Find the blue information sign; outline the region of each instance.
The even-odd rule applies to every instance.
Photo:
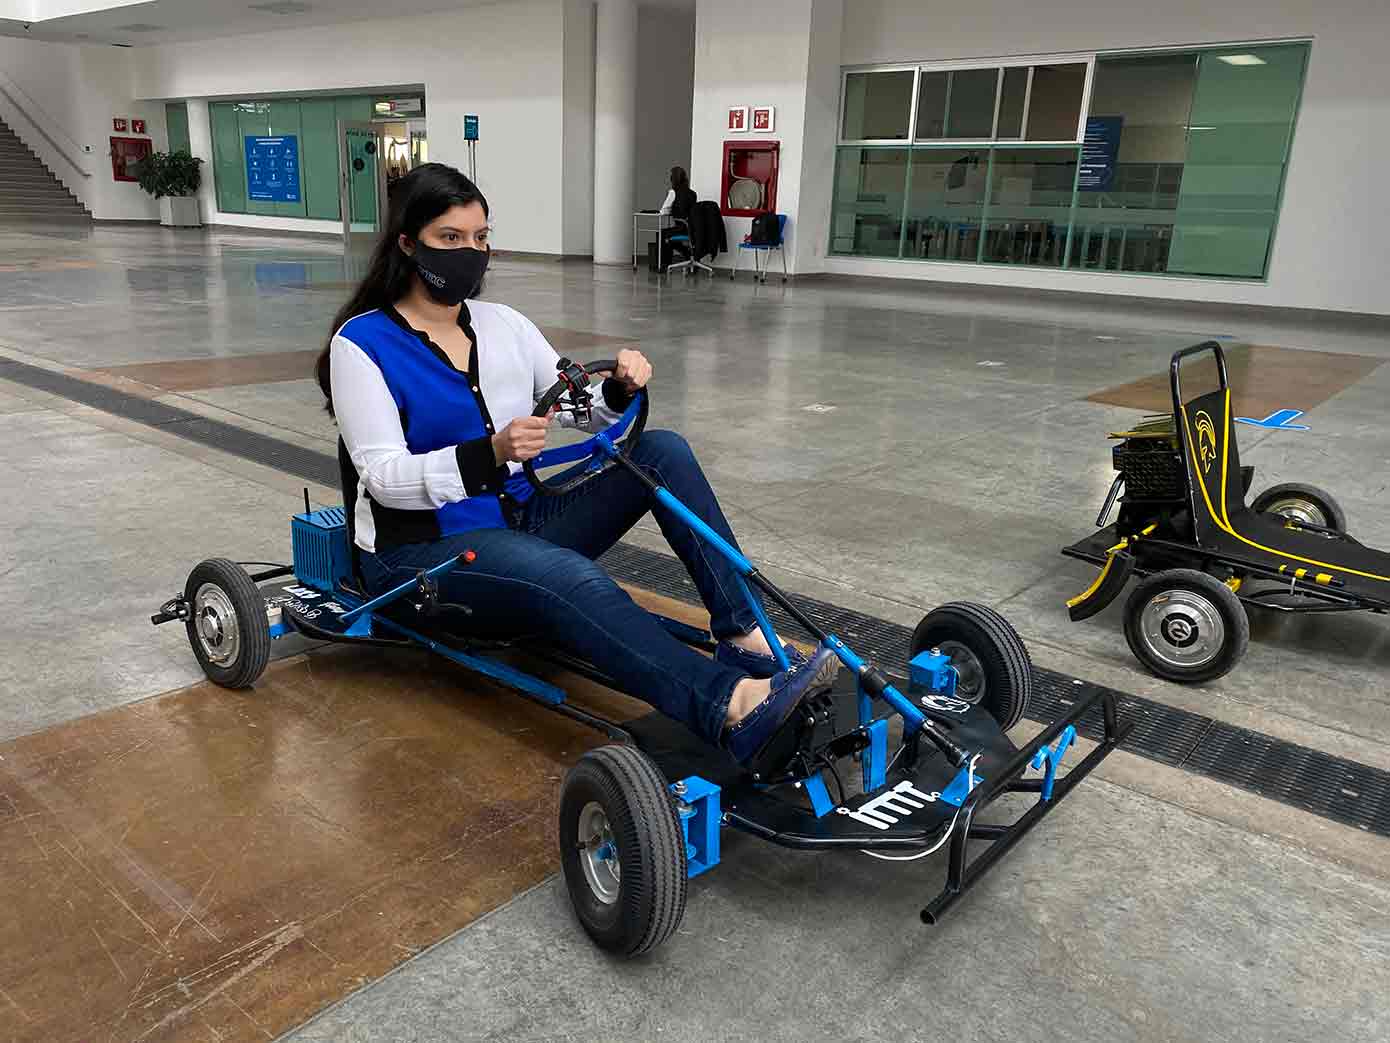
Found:
[[[256,137],[247,135],[245,140],[248,198],[257,201],[280,202],[300,202],[297,136]]]
[[[1088,117],[1082,148],[1081,163],[1078,179],[1078,189],[1082,191],[1108,191],[1112,187],[1122,131],[1123,117],[1119,116]]]
[[[465,114],[464,119],[464,137],[466,141],[475,141],[479,140],[479,117],[475,114]]]

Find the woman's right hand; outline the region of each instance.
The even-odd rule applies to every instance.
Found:
[[[545,449],[547,431],[550,421],[550,417],[522,416],[514,419],[492,437],[494,456],[499,465],[511,462],[522,462],[533,459]]]

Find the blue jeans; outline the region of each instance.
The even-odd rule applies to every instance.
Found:
[[[742,597],[736,572],[666,509],[656,504],[648,489],[621,466],[613,468],[562,497],[532,496],[516,529],[480,529],[430,542],[405,545],[361,556],[361,569],[370,592],[379,593],[468,548],[476,551],[476,561],[439,577],[439,600],[467,613],[466,631],[481,637],[535,636],[591,663],[627,693],[650,703],[712,744],[718,744],[734,686],[746,675],[718,663],[680,642],[638,605],[594,562],[649,511],[690,574],[711,616],[711,631],[717,639],[750,633],[757,620]],[[736,542],[711,487],[685,439],[671,431],[646,431],[631,454],[632,460],[732,544]]]

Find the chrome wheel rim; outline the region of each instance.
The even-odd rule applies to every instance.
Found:
[[[1202,594],[1187,590],[1170,590],[1155,596],[1144,606],[1140,618],[1141,639],[1147,651],[1158,661],[1172,667],[1195,668],[1206,666],[1218,657],[1226,641],[1226,628],[1220,612],[1214,603]]]
[[[597,802],[588,802],[580,812],[578,828],[581,867],[590,890],[599,901],[607,905],[615,904],[619,897],[621,874],[618,851],[606,813]]]
[[[978,705],[985,694],[987,685],[983,664],[971,649],[957,641],[944,641],[937,646],[942,654],[946,655],[951,665],[957,671],[956,697],[972,705]]]
[[[1267,513],[1278,515],[1295,521],[1329,528],[1330,522],[1319,505],[1303,497],[1287,497],[1273,502],[1267,509]]]
[[[195,594],[193,612],[194,629],[204,655],[214,664],[224,666],[235,661],[239,653],[239,631],[236,611],[224,590],[214,583],[204,583]]]

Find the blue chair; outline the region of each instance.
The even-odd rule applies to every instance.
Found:
[[[742,242],[738,244],[738,251],[735,256],[735,264],[731,274],[731,280],[736,278],[740,256],[744,250],[754,251],[753,259],[755,279],[765,283],[770,260],[769,252],[776,249],[781,257],[783,272],[783,282],[787,281],[785,254],[783,246],[787,218],[785,214],[778,213],[778,231],[776,241],[771,243],[758,243]],[[760,266],[759,256],[763,258]]]

